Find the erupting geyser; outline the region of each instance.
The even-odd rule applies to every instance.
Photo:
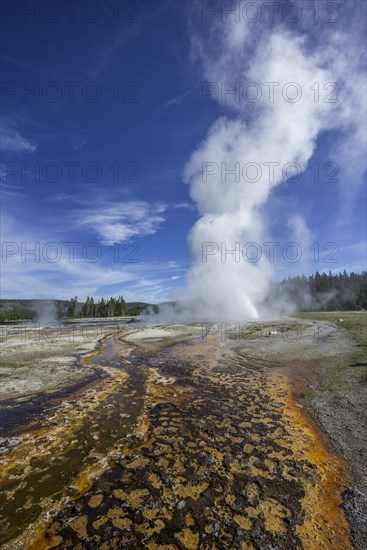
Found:
[[[348,49],[341,53],[339,46],[344,38],[338,33],[323,35],[330,42],[325,46],[313,47],[302,35],[291,32],[281,25],[271,28],[263,28],[261,40],[254,38],[260,27],[243,22],[237,24],[233,18],[220,23],[205,36],[195,35],[193,41],[193,51],[200,60],[204,76],[209,82],[203,83],[203,91],[218,99],[229,114],[216,120],[209,130],[208,135],[193,153],[184,170],[184,181],[190,185],[190,193],[201,216],[188,234],[193,256],[193,263],[187,274],[187,286],[175,296],[196,316],[219,319],[257,318],[261,304],[268,293],[273,265],[263,256],[257,262],[230,253],[244,243],[261,243],[271,240],[262,212],[273,188],[284,181],[284,171],[290,178],[294,165],[303,172],[314,152],[318,135],[323,131],[343,126],[350,140],[351,130],[358,122],[359,95],[363,87],[363,81],[356,68],[356,77],[361,86],[358,92],[343,77],[345,64],[353,65]],[[334,90],[338,90],[337,102],[330,93],[317,97],[315,82],[322,90],[327,83],[334,83]],[[261,89],[256,98],[244,95],[240,83],[254,82],[252,94]],[[209,243],[220,252],[204,255]],[[292,217],[285,204],[284,221]],[[223,85],[229,92],[223,94]]]

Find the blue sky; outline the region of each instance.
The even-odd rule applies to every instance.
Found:
[[[36,18],[25,9],[33,2],[20,2],[2,12],[3,26],[1,55],[2,87],[1,117],[3,246],[2,255],[3,284],[1,297],[48,298],[124,295],[126,299],[156,302],[170,299],[172,289],[185,284],[185,276],[193,257],[187,240],[190,229],[202,214],[190,194],[190,188],[183,175],[186,164],[218,117],[233,117],[234,105],[215,96],[203,101],[202,86],[209,80],[203,66],[209,66],[210,52],[203,63],[196,38],[205,36],[208,45],[223,28],[220,11],[224,2],[210,3],[153,0],[145,2],[97,2],[98,12],[75,9],[73,21],[63,1],[58,1],[60,12],[40,12]],[[284,181],[275,187],[261,206],[266,236],[282,246],[295,239],[302,247],[302,261],[291,263],[276,255],[272,277],[276,279],[302,272],[351,270],[360,271],[365,268],[365,234],[366,208],[365,169],[349,140],[350,127],[346,124],[338,127],[326,127],[317,134],[314,150],[297,182]],[[305,16],[295,23],[281,22],[283,29],[304,36],[313,46],[332,30],[346,32],[347,39],[356,49],[365,15],[363,3],[349,1],[347,9],[341,6],[336,23],[314,22]],[[335,263],[326,263],[322,260],[330,249],[322,250],[330,241],[338,246]],[[240,115],[249,120],[256,115],[254,104],[248,101]],[[259,23],[264,36],[276,27],[264,15]],[[321,258],[317,264],[308,245],[319,242]],[[234,33],[249,24],[241,18]],[[315,166],[319,166],[319,182],[315,177]],[[339,155],[340,147],[351,154]],[[336,166],[335,182],[330,174]],[[25,253],[34,247],[35,255]],[[117,5],[121,11],[115,21]]]

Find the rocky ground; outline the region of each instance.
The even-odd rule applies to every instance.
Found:
[[[356,498],[361,481],[305,412],[304,405],[316,411],[309,394],[325,383],[319,371],[332,355],[347,357],[351,345],[347,333],[325,322],[305,320],[285,320],[247,325],[228,324],[180,325],[121,332],[103,343],[102,352],[85,358],[78,366],[88,376],[91,372],[103,374],[51,406],[33,431],[23,431],[14,445],[3,454],[2,497],[8,498],[1,519],[4,534],[3,548],[146,548],[179,549],[214,548],[263,549],[364,548],[363,523]],[[351,434],[361,431],[360,423]],[[332,435],[326,424],[323,430]],[[353,419],[344,417],[346,425]]]
[[[339,313],[303,314],[304,319],[316,318],[333,324],[340,329],[330,337],[328,355],[321,361],[317,361],[314,368],[318,377],[317,383],[306,389],[303,402],[324,433],[327,434],[333,446],[348,463],[352,473],[351,485],[343,492],[343,504],[351,529],[352,540],[356,548],[367,548],[367,398],[367,312],[337,312]]]
[[[88,374],[93,375],[92,370],[88,373],[78,365],[77,360],[95,349],[104,333],[101,328],[91,326],[82,328],[73,326],[64,326],[55,324],[54,328],[49,327],[45,329],[39,327],[34,323],[20,325],[10,325],[2,327],[1,342],[1,401],[13,399],[25,401],[33,395],[65,390],[84,379]]]

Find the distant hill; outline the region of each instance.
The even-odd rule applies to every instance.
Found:
[[[129,309],[134,308],[140,307],[144,307],[144,308],[149,306],[153,307],[155,305],[153,304],[142,302],[127,302],[126,304]]]
[[[19,309],[31,309],[35,308],[39,305],[52,303],[55,302],[60,302],[64,305],[67,306],[69,302],[68,300],[59,300],[37,299],[0,299],[0,311],[4,310],[5,311],[9,311]]]

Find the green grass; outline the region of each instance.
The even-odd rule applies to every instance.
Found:
[[[367,339],[367,312],[363,311],[356,311],[348,312],[338,311],[336,312],[302,312],[292,315],[292,317],[308,320],[325,321],[330,322],[341,329],[347,330],[356,343],[362,345],[366,343]]]
[[[331,323],[347,333],[350,339],[350,349],[348,353],[340,353],[336,345],[336,353],[323,362],[323,366],[320,370],[323,380],[323,384],[325,388],[332,391],[346,388],[350,389],[356,386],[367,386],[367,360],[366,356],[367,348],[367,312],[361,311],[344,312],[339,311],[335,312],[301,312],[291,316],[307,320],[323,321]],[[338,338],[338,333],[336,333],[334,338]]]
[[[313,389],[309,388],[306,388],[301,394],[304,399],[312,400],[317,394],[316,393]]]

